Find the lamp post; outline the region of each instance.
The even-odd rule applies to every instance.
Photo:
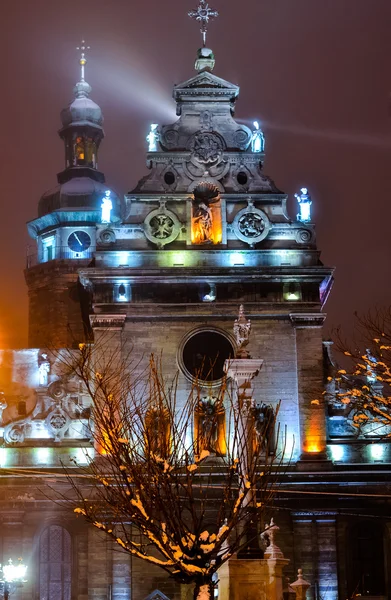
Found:
[[[10,593],[19,585],[20,585],[27,580],[25,578],[27,570],[27,566],[23,564],[23,562],[21,558],[18,559],[18,564],[13,564],[12,559],[9,559],[8,564],[2,566],[2,568],[0,564],[0,570],[2,574],[0,584],[2,588],[4,600],[9,600]]]

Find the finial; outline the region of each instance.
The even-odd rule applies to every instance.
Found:
[[[91,92],[91,88],[85,80],[85,66],[87,62],[86,55],[85,57],[85,52],[90,49],[90,46],[86,46],[85,40],[82,40],[80,46],[75,48],[81,52],[79,62],[81,70],[81,74],[80,81],[76,85],[74,89],[75,96],[78,98],[88,97],[89,93]]]
[[[77,50],[80,50],[81,54],[79,61],[79,62],[81,69],[81,81],[84,82],[85,80],[85,67],[87,60],[85,56],[85,51],[90,49],[90,46],[86,46],[85,44],[86,44],[85,40],[82,40],[80,46],[76,47]]]
[[[219,16],[219,12],[209,7],[206,0],[199,0],[199,6],[195,9],[188,12],[188,16],[194,19],[200,23],[201,27],[200,29],[204,48],[206,47],[206,38],[208,29],[208,25],[210,20]]]

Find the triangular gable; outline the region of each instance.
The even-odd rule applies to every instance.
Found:
[[[148,595],[145,599],[146,600],[169,600],[169,598],[159,590],[156,589]]]
[[[175,86],[175,90],[181,90],[197,88],[213,88],[224,89],[228,91],[235,92],[237,95],[239,92],[239,87],[221,78],[220,78],[209,72],[203,72],[198,74],[192,78],[182,83]]]

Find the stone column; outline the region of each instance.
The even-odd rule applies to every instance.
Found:
[[[226,361],[224,367],[227,377],[234,381],[237,395],[238,417],[239,439],[240,449],[238,458],[244,463],[242,468],[243,472],[247,472],[247,466],[251,459],[253,439],[253,420],[251,412],[253,404],[253,390],[251,382],[259,372],[263,364],[263,360],[246,358],[240,358]],[[254,532],[249,536],[253,541],[248,544],[241,554],[254,558],[262,558],[262,552],[259,547],[258,537],[255,530],[258,524],[254,523]],[[246,503],[252,507],[255,503],[254,490],[251,495],[249,492],[246,497]]]
[[[322,328],[326,315],[319,313],[310,314],[306,313],[289,314],[296,333],[296,345],[298,388],[298,404],[300,427],[300,442],[301,460],[308,461],[326,460],[326,412],[325,399],[323,393],[323,361]]]
[[[126,318],[125,314],[90,315],[90,322],[93,329],[94,336],[93,353],[93,360],[95,372],[103,374],[103,377],[110,376],[110,393],[119,394],[121,389],[120,381],[121,373],[122,347],[122,333]],[[95,449],[97,453],[104,454],[106,451],[99,442],[95,439]]]
[[[109,600],[111,593],[111,552],[109,552],[109,548],[106,537],[95,528],[90,526],[88,529],[88,598],[96,600]]]
[[[131,570],[131,559],[130,555],[124,552],[120,552],[117,544],[114,544],[112,552],[112,600],[130,600],[131,596],[131,579],[132,575]]]

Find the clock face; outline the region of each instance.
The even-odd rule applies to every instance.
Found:
[[[84,231],[73,231],[68,238],[68,245],[71,250],[75,252],[79,253],[83,252],[89,248],[91,244],[91,239],[88,233]]]

